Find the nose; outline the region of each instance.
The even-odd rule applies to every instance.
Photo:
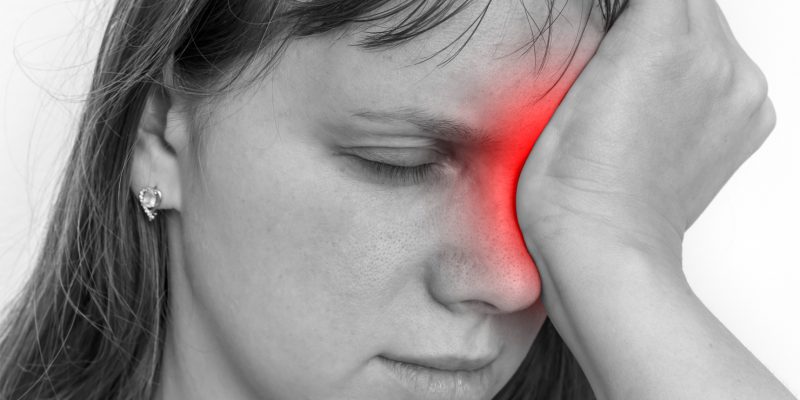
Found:
[[[442,211],[446,220],[445,243],[429,272],[428,288],[432,296],[439,302],[454,311],[469,309],[489,313],[510,313],[523,310],[533,305],[540,296],[541,288],[540,278],[534,262],[528,252],[517,221],[515,203],[517,180],[531,145],[526,147],[514,147],[520,154],[503,153],[479,157],[472,161],[474,167],[460,180],[459,188],[455,189],[448,207]]]

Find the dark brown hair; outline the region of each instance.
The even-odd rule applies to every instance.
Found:
[[[319,34],[354,26],[367,26],[365,37],[358,45],[372,49],[402,44],[435,27],[477,2],[473,0],[270,0],[118,0],[106,29],[74,146],[70,154],[33,274],[10,310],[0,338],[0,400],[35,399],[151,399],[157,386],[167,313],[167,250],[164,219],[148,224],[129,188],[131,156],[139,121],[148,94],[164,87],[195,95],[213,95],[233,84],[260,53],[269,52],[269,60],[276,60],[284,46],[294,38]],[[583,373],[552,325],[546,322],[521,367],[496,399],[590,399],[594,397]],[[474,33],[491,1],[487,1],[473,24],[452,42],[454,58]],[[624,5],[624,0],[598,0],[608,29]],[[547,21],[531,21],[541,30],[532,37],[532,42],[547,35],[548,27],[558,15],[554,0],[543,0],[551,9]],[[163,71],[169,64],[174,72],[168,83]],[[267,73],[271,61],[262,68]]]

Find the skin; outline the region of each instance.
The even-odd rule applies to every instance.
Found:
[[[721,324],[693,293],[681,269],[681,242],[686,231],[739,166],[764,142],[776,122],[764,75],[739,46],[714,0],[633,1],[609,34],[570,91],[527,160],[519,182],[518,200],[519,220],[529,249],[541,271],[545,304],[548,314],[586,373],[599,399],[794,399],[787,389]]]
[[[793,399],[790,393],[723,327],[692,293],[681,271],[680,250],[683,234],[734,171],[767,138],[775,119],[761,73],[737,45],[713,0],[635,0],[600,45],[600,17],[596,13],[566,74],[556,82],[530,74],[533,57],[501,57],[530,34],[517,2],[498,2],[471,44],[452,62],[442,67],[413,61],[448,42],[465,27],[467,15],[399,49],[368,52],[346,45],[349,36],[319,37],[294,42],[270,77],[238,94],[219,99],[200,126],[180,97],[152,98],[141,124],[132,175],[132,189],[155,184],[163,190],[170,245],[170,320],[160,398],[302,398],[395,399],[418,398],[389,380],[375,357],[387,351],[433,354],[498,350],[486,393],[457,393],[454,398],[489,398],[511,377],[542,323],[545,309],[584,369],[600,399]],[[413,106],[488,134],[493,140],[434,140],[404,123],[366,122],[352,115],[365,109],[406,109]],[[435,163],[442,167],[436,180],[401,184],[371,175],[352,156],[389,158],[396,163]],[[553,61],[566,54],[577,27],[579,2],[574,2],[554,30]],[[207,139],[198,164],[189,148],[189,137],[200,133]],[[572,82],[576,81],[528,158],[527,151]],[[374,151],[352,154],[361,145]]]
[[[489,369],[485,391],[457,394],[460,399],[489,399],[511,378],[530,347],[544,319],[539,276],[518,229],[514,203],[517,176],[536,137],[601,40],[602,18],[595,8],[573,60],[569,62],[590,2],[570,1],[553,29],[549,61],[538,76],[534,71],[544,49],[513,53],[532,38],[519,2],[496,2],[468,46],[453,61],[438,67],[444,56],[419,64],[418,60],[447,45],[475,19],[476,7],[406,46],[370,52],[352,45],[359,33],[343,37],[337,33],[294,41],[267,77],[192,114],[181,96],[151,99],[143,119],[134,161],[133,187],[156,184],[163,191],[170,245],[170,322],[164,360],[161,398],[376,399],[420,398],[391,378],[377,356],[387,353],[404,356],[496,357]],[[476,131],[462,137],[441,137],[404,120],[376,118],[376,114],[400,110],[450,120]],[[378,173],[362,159],[405,166],[435,163],[437,176],[413,182]],[[203,135],[199,161],[190,148],[190,135]],[[547,11],[542,5],[529,11],[542,23]]]

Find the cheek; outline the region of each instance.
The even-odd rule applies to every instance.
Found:
[[[197,290],[199,296],[208,297],[206,306],[218,311],[219,317],[234,319],[244,330],[270,336],[270,343],[295,343],[310,332],[341,339],[336,341],[319,337],[315,344],[339,343],[338,349],[347,348],[346,341],[359,337],[357,332],[374,332],[392,324],[374,325],[374,321],[389,318],[378,314],[388,306],[397,290],[413,277],[414,267],[430,245],[429,227],[422,216],[428,214],[432,198],[416,198],[412,189],[398,193],[383,187],[367,185],[344,172],[325,148],[310,146],[300,127],[282,126],[281,140],[264,139],[265,132],[255,132],[252,126],[272,126],[266,122],[247,122],[221,127],[209,136],[208,151],[203,155],[205,175],[197,179],[194,192],[189,193],[186,233],[192,255],[188,263],[193,278],[208,287]],[[224,132],[236,132],[236,137],[225,137]],[[212,136],[219,132],[221,136],[215,141]],[[281,329],[268,328],[280,323]]]
[[[188,193],[184,228],[187,246],[186,274],[191,282],[195,302],[218,330],[216,334],[237,361],[255,373],[254,377],[268,387],[312,374],[316,379],[303,390],[311,392],[327,387],[376,350],[367,335],[390,335],[391,319],[378,313],[390,299],[388,288],[401,278],[395,268],[410,246],[400,232],[386,228],[402,218],[401,212],[387,214],[385,205],[364,206],[376,202],[347,184],[335,168],[331,168],[300,142],[285,140],[260,152],[252,140],[221,139],[204,158],[204,175],[194,186],[197,190]],[[245,135],[246,128],[224,130]],[[318,363],[319,359],[338,361],[334,364]]]
[[[349,262],[371,245],[363,239],[371,233],[359,221],[362,217],[358,208],[359,200],[337,183],[335,176],[314,160],[315,156],[291,140],[272,144],[265,150],[251,142],[237,139],[218,144],[206,158],[204,182],[197,184],[204,192],[191,195],[190,209],[196,217],[189,220],[195,225],[186,227],[187,235],[194,237],[190,244],[195,255],[191,263],[192,270],[213,285],[212,293],[229,292],[232,299],[263,316],[252,322],[309,315],[336,306],[330,300],[336,296],[345,299],[359,288],[358,265]]]

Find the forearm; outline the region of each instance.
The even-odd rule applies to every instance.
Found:
[[[638,250],[611,245],[596,239],[594,245],[587,244],[582,250],[559,253],[570,255],[548,260],[547,255],[537,258],[544,284],[544,300],[551,319],[582,366],[599,398],[619,400],[626,399],[790,399],[794,398],[772,374],[719,322],[693,293],[680,271],[680,265],[669,265]]]

